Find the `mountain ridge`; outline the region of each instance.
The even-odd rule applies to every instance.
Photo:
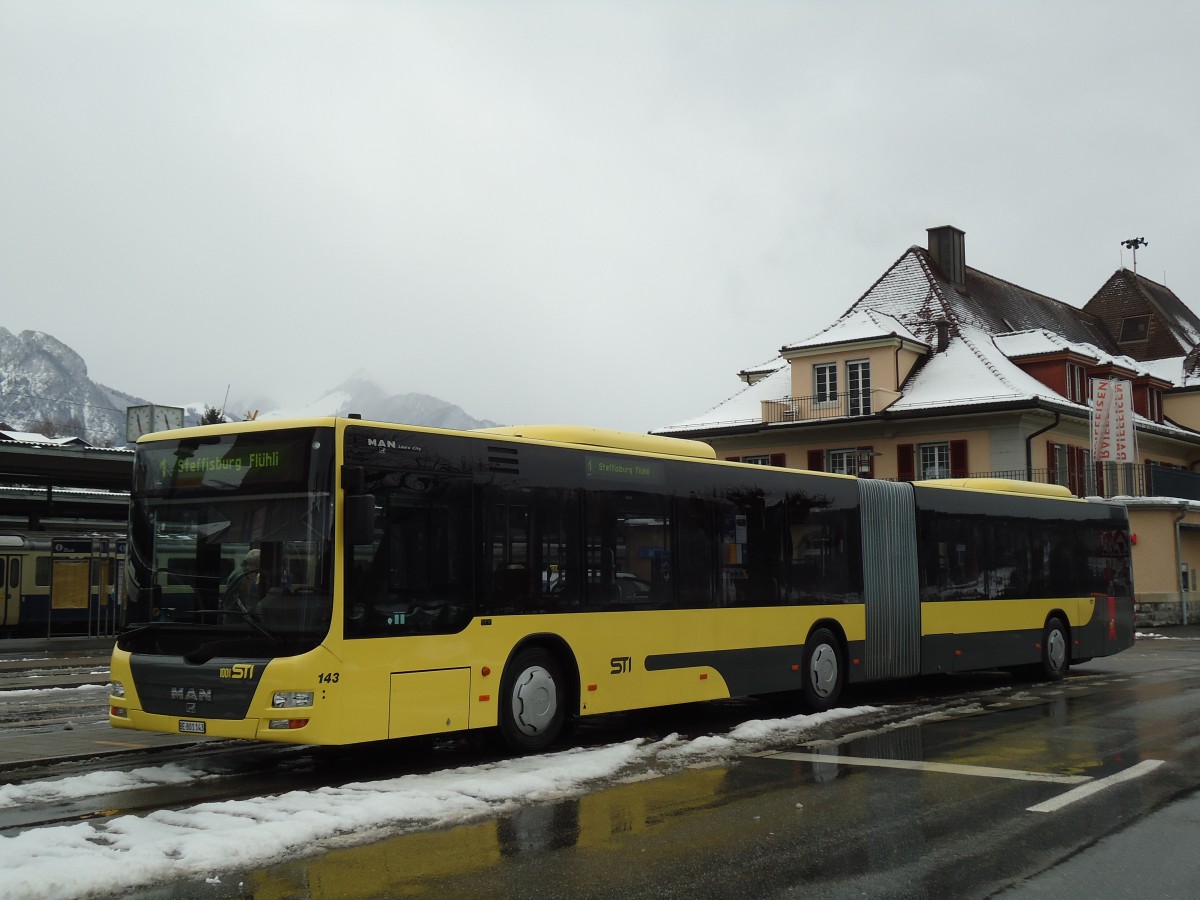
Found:
[[[16,335],[0,325],[0,421],[11,430],[44,434],[48,437],[78,437],[97,447],[125,447],[126,407],[150,403],[137,396],[90,380],[85,360],[75,350],[46,332],[27,330]],[[409,393],[391,394],[368,378],[358,373],[304,407],[263,411],[261,418],[277,418],[289,415],[318,416],[360,413],[364,418],[426,426],[465,429],[495,426],[493,421],[473,418],[458,406],[427,394]],[[185,404],[185,425],[198,425],[206,404]]]

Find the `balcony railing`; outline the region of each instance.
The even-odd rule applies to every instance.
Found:
[[[795,422],[868,416],[883,409],[897,398],[896,392],[879,390],[848,391],[803,397],[787,397],[780,399],[762,401],[763,422],[768,423]]]

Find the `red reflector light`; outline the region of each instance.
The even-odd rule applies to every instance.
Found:
[[[709,674],[705,673],[701,673],[699,677],[700,677],[700,680],[707,680]]]
[[[479,702],[490,702],[490,695],[485,694],[479,696]]]
[[[308,719],[290,719],[288,722],[288,729],[297,729],[305,727],[309,721]]]
[[[589,684],[586,689],[590,692],[594,692],[598,690],[598,684]]]

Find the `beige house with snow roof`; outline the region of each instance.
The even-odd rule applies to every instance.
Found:
[[[902,480],[956,477],[1002,477],[1065,485],[1077,496],[1140,497],[1130,508],[1135,533],[1145,524],[1154,534],[1135,547],[1135,579],[1146,610],[1165,603],[1182,613],[1200,566],[1200,318],[1166,287],[1122,267],[1080,309],[967,266],[964,231],[947,226],[928,230],[928,245],[910,247],[836,322],[805,340],[783,345],[770,362],[739,372],[743,388],[704,414],[659,429],[655,433],[705,440],[725,459]],[[1091,443],[1092,380],[1120,379],[1132,387],[1137,463],[1093,463]],[[1200,618],[1200,591],[1190,617]]]

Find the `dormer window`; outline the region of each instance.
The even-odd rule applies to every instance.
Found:
[[[1144,341],[1148,339],[1150,317],[1146,315],[1125,317],[1122,321],[1119,343],[1126,343]]]
[[[1084,366],[1074,363],[1066,363],[1066,395],[1067,399],[1080,404],[1086,404],[1088,399],[1087,394],[1087,381]]]
[[[813,378],[815,393],[815,402],[819,404],[834,403],[838,401],[838,368],[837,363],[824,363],[813,366]]]

